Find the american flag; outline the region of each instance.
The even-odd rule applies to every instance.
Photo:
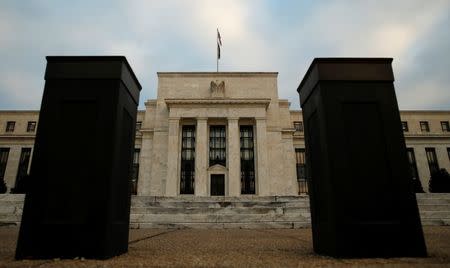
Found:
[[[219,31],[217,28],[217,56],[219,60],[220,58],[220,54],[221,56],[220,49],[222,45],[221,36]]]

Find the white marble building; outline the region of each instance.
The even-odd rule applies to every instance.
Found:
[[[279,100],[277,86],[277,73],[250,73],[235,72],[231,73],[158,73],[158,88],[157,99],[147,101],[141,130],[142,134],[138,191],[138,195],[173,196],[184,194],[193,194],[197,196],[223,195],[228,196],[236,196],[251,194],[263,196],[282,195],[296,195],[298,191],[294,150],[292,135],[294,131],[290,119],[287,101]]]

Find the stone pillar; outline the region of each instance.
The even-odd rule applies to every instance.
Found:
[[[239,133],[238,118],[228,118],[228,179],[228,196],[240,196],[240,138]]]
[[[256,128],[257,162],[257,182],[256,180],[258,190],[257,194],[263,196],[268,195],[269,191],[268,187],[269,187],[268,173],[267,162],[267,149],[266,126],[266,118],[256,118]]]
[[[178,186],[178,181],[179,159],[180,155],[179,150],[179,124],[180,118],[169,118],[168,148],[167,170],[166,187],[166,196],[175,196],[179,193],[177,192]]]
[[[196,138],[195,140],[196,144],[195,151],[195,196],[207,196],[207,177],[208,157],[207,150],[208,146],[207,125],[207,118],[197,118]]]
[[[150,195],[151,181],[152,154],[153,152],[153,132],[146,130],[141,130],[143,134],[142,137],[142,142],[140,154],[139,165],[139,171],[137,191],[137,195]]]

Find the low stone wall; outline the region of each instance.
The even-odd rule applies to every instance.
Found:
[[[260,197],[256,196],[234,197],[196,197],[192,196],[174,197],[132,196],[130,223],[130,228],[301,228],[310,226],[309,196],[282,196]],[[435,194],[426,193],[417,195],[422,225],[450,225],[450,194]],[[0,194],[0,226],[10,225],[14,226],[20,224],[24,195],[16,194]]]

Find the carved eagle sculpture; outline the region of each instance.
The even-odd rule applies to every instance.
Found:
[[[217,83],[213,81],[211,81],[210,88],[211,91],[213,92],[217,91],[221,91],[223,92],[225,88],[225,82],[223,81],[222,80],[219,84],[217,80]]]

